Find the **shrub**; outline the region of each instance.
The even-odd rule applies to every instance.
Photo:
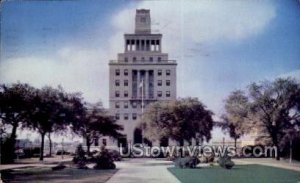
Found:
[[[16,156],[15,153],[15,146],[14,148],[15,139],[10,138],[6,137],[2,138],[1,139],[1,143],[0,147],[1,151],[1,163],[4,164],[9,163],[13,163]],[[3,148],[4,147],[6,148]]]
[[[188,157],[181,157],[177,158],[174,162],[175,163],[175,167],[180,168],[195,168],[197,164],[201,163],[200,162],[198,158],[196,157],[186,156]]]
[[[122,159],[122,158],[119,151],[115,150],[108,150],[108,151],[111,155],[114,161],[121,161]]]
[[[114,159],[112,155],[112,153],[111,153],[106,149],[102,149],[102,151],[95,157],[96,159],[96,166],[95,164],[94,169],[115,169],[116,167],[116,165],[114,163]]]
[[[80,143],[77,147],[75,154],[75,158],[74,156],[73,161],[76,165],[77,163],[77,168],[82,169],[87,169],[88,167],[86,165],[86,160],[87,162],[85,155],[85,151],[84,151],[82,146]]]
[[[225,156],[220,156],[218,161],[219,165],[223,168],[230,169],[235,165],[234,163],[228,155],[223,155]]]

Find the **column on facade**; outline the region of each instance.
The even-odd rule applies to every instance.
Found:
[[[130,51],[132,51],[132,41],[134,40],[131,40],[129,41],[130,45]]]
[[[159,40],[159,52],[161,52],[162,48],[161,49],[162,45],[161,47],[162,43],[161,45],[161,40]]]
[[[125,41],[123,42],[125,42],[124,46],[125,48],[125,52],[129,51],[128,50],[127,43],[127,39],[125,39]]]
[[[140,98],[140,86],[139,88],[140,82],[140,70],[137,70],[137,98]]]
[[[145,70],[145,83],[144,81],[145,85],[145,97],[146,99],[149,98],[149,71],[147,70]]]

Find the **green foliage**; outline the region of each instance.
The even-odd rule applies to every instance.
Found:
[[[177,141],[182,142],[185,140],[190,142],[192,138],[196,138],[202,141],[204,140],[208,141],[211,137],[211,131],[213,126],[213,122],[212,117],[213,113],[206,108],[197,98],[185,98],[174,101],[166,101],[153,103],[148,106],[144,112],[140,126],[145,130],[144,136],[151,140],[159,140],[166,137],[171,138]]]
[[[74,158],[73,157],[73,161],[76,165],[77,163],[77,168],[82,169],[87,169],[87,168],[86,164],[87,160],[85,156],[85,152],[81,144],[80,143],[77,147]]]
[[[175,167],[180,168],[195,168],[197,165],[198,164],[200,163],[199,159],[196,157],[186,156],[188,157],[177,157],[179,158],[175,159],[174,164],[175,162]]]
[[[239,90],[232,92],[225,101],[225,114],[221,116],[222,122],[217,125],[221,126],[222,130],[229,133],[230,137],[232,137],[235,141],[235,147],[236,145],[236,141],[243,135],[249,132],[249,123],[247,123],[247,119],[249,104],[248,99],[242,91]]]
[[[73,126],[73,128],[74,132],[81,136],[85,138],[87,147],[88,154],[90,154],[90,147],[94,140],[95,139],[100,137],[103,135],[105,135],[113,137],[120,137],[123,135],[118,131],[123,129],[120,125],[116,123],[116,121],[113,116],[108,115],[108,112],[99,104],[95,104],[97,105],[90,105],[85,107],[85,112],[81,114],[80,119],[81,123],[79,123]]]
[[[249,116],[253,124],[260,134],[264,134],[267,138],[271,139],[272,144],[276,146],[279,150],[282,149],[281,143],[287,136],[291,136],[287,138],[294,138],[289,134],[299,134],[300,124],[300,113],[299,109],[300,97],[300,84],[294,80],[290,78],[282,79],[284,78],[279,78],[272,82],[267,81],[259,83],[260,84],[255,83],[251,84],[249,88],[250,107]],[[279,154],[276,158],[279,159]]]
[[[1,151],[1,164],[11,163],[15,162],[14,161],[15,155],[16,157],[14,150],[15,152],[15,139],[14,139],[7,137],[1,137],[1,143],[0,147]]]
[[[97,155],[95,161],[96,159],[96,166],[95,164],[94,169],[115,169],[116,167],[116,165],[114,163],[114,159],[112,153],[111,153],[106,149],[102,149],[102,151]]]
[[[1,139],[2,147],[6,147],[1,149],[2,154],[1,158],[2,162],[9,163],[13,162],[15,155],[15,149],[14,149],[16,141],[16,133],[19,126],[20,122],[22,122],[22,126],[28,126],[27,119],[29,102],[32,97],[33,91],[35,89],[27,84],[16,83],[18,84],[6,85],[0,85],[0,118],[1,134],[7,133],[11,135],[4,137],[6,138]],[[12,131],[9,133],[6,131],[5,124],[11,127]]]
[[[223,155],[225,156],[220,156],[218,161],[219,165],[223,168],[230,169],[235,165],[234,163],[228,155]]]

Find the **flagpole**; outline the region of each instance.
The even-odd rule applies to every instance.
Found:
[[[142,78],[142,113],[143,115],[144,105],[144,81]]]
[[[144,79],[142,79],[142,107],[141,105],[142,109],[142,114],[143,116],[144,108]],[[143,131],[141,132],[142,134],[141,133],[142,136],[142,144],[144,144]]]

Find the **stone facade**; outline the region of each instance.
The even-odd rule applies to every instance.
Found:
[[[162,52],[162,34],[151,34],[151,25],[150,10],[138,9],[136,11],[135,24],[135,33],[131,34],[124,34],[124,52],[117,55],[117,60],[111,60],[109,63],[109,103],[110,113],[115,116],[119,124],[121,124],[124,128],[123,134],[127,137],[119,140],[106,138],[105,139],[109,145],[117,145],[129,143],[141,143],[142,132],[136,128],[144,108],[150,103],[161,100],[176,100],[176,68],[177,64],[175,60],[169,60],[168,54]]]

